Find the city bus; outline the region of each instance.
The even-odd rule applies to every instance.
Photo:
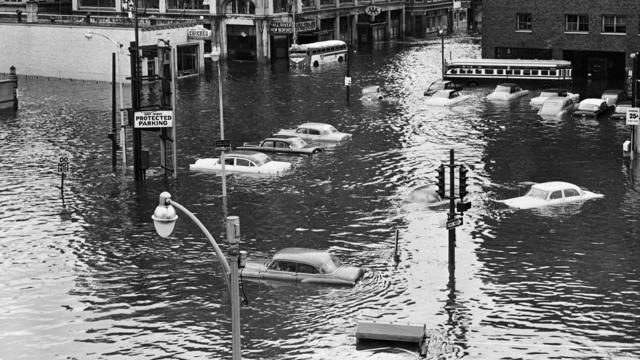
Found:
[[[549,85],[553,83],[563,83],[567,86],[570,86],[572,81],[572,65],[570,61],[560,60],[535,60],[513,59],[461,59],[459,60],[453,60],[446,63],[444,79],[453,81],[458,84],[464,83],[468,85],[478,85],[482,83],[511,81],[512,80],[541,81],[547,82]]]
[[[317,67],[321,64],[331,62],[342,62],[346,59],[347,53],[347,46],[344,41],[336,40],[329,40],[327,41],[323,41],[305,44],[293,44],[289,49],[289,63],[292,68],[304,68]]]

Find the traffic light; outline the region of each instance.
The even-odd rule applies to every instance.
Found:
[[[463,201],[456,203],[456,211],[459,213],[463,213],[471,208],[471,202],[461,202]]]
[[[437,173],[438,188],[437,192],[441,199],[445,199],[445,170],[444,165],[440,165],[437,169]]]
[[[467,189],[467,177],[468,169],[463,165],[462,164],[459,168],[459,197],[462,201],[467,194],[468,194]]]

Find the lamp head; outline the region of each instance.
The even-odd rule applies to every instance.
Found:
[[[171,195],[167,192],[162,192],[159,197],[159,204],[156,208],[152,217],[154,222],[154,226],[159,236],[166,238],[171,234],[173,230],[178,217],[174,208],[171,204],[171,200],[170,199]]]
[[[212,47],[211,53],[206,56],[209,57],[210,57],[212,61],[216,62],[219,61],[220,57],[220,50],[217,46],[213,46],[215,47]]]

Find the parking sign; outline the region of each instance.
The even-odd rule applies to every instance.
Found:
[[[626,125],[640,125],[640,108],[628,108],[626,114]]]

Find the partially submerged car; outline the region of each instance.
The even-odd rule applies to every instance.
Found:
[[[547,116],[560,117],[573,111],[575,105],[572,99],[567,97],[552,96],[547,98],[542,105],[537,113],[538,115],[543,116]]]
[[[608,112],[609,111],[609,107],[604,99],[592,98],[588,98],[581,101],[577,107],[574,112],[574,116],[591,117],[597,117]]]
[[[442,199],[441,197],[435,189],[432,189],[433,185],[421,185],[410,190],[406,196],[404,200],[405,203],[417,204],[424,205],[428,207],[436,207],[444,204],[448,204],[450,202],[446,199]]]
[[[573,202],[604,197],[604,195],[595,193],[585,190],[571,183],[559,181],[553,181],[551,182],[540,183],[532,185],[529,191],[523,196],[513,198],[499,201],[509,206],[521,209],[527,209],[554,205],[558,205]]]
[[[624,120],[626,119],[627,109],[631,108],[632,106],[631,102],[629,101],[626,101],[617,103],[614,112],[610,115],[610,119],[617,120]]]
[[[607,105],[610,109],[614,109],[618,102],[627,100],[628,96],[625,90],[619,89],[605,89],[600,97],[606,101]]]
[[[457,85],[451,81],[447,80],[443,81],[435,81],[430,83],[430,84],[424,92],[424,96],[431,96],[440,90],[448,90],[446,89],[461,91],[462,87]]]
[[[248,151],[232,151],[225,153],[225,173],[235,173],[264,174],[275,175],[282,174],[290,170],[292,166],[289,162],[274,161],[268,156],[262,152]],[[193,171],[211,171],[218,172],[222,170],[222,164],[219,158],[205,158],[196,160],[195,164],[190,164],[189,169]]]
[[[282,129],[275,134],[278,135],[294,135],[299,137],[308,142],[333,143],[344,143],[352,140],[352,135],[348,133],[344,133],[337,130],[334,126],[324,123],[308,122],[310,123],[304,123],[293,129]]]
[[[529,94],[528,90],[521,89],[517,84],[513,83],[504,83],[497,85],[493,92],[485,97],[489,100],[508,101],[516,99]]]
[[[319,153],[323,151],[322,147],[309,144],[299,137],[292,135],[277,135],[264,139],[258,144],[245,143],[235,149],[240,150],[251,150],[269,153],[294,154],[311,155]]]
[[[241,276],[245,278],[263,280],[273,280],[309,283],[340,285],[355,285],[364,274],[364,270],[358,267],[344,266],[337,256],[327,251],[305,248],[290,247],[280,250],[269,260],[263,261],[247,260],[246,266],[242,271]]]
[[[360,99],[360,100],[367,101],[375,101],[382,100],[383,98],[383,94],[382,94],[380,86],[374,85],[362,88],[362,95]]]
[[[450,106],[457,104],[466,100],[471,97],[468,95],[461,95],[457,90],[448,89],[444,90],[439,90],[425,100],[425,104],[429,105]]]
[[[570,93],[567,89],[559,88],[549,88],[541,91],[538,96],[534,97],[530,100],[530,105],[536,107],[542,106],[547,99],[551,97],[565,97],[571,99],[573,103],[578,104],[579,102],[580,95],[576,93]]]

